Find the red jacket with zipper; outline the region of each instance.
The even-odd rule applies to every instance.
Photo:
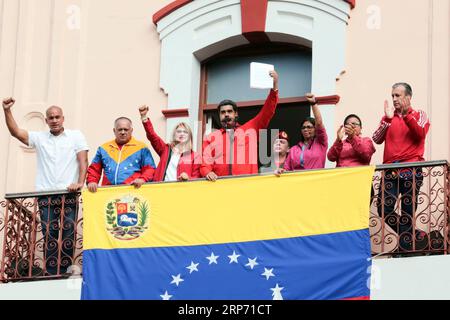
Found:
[[[425,139],[430,127],[430,123],[428,117],[424,111],[420,110],[415,110],[409,107],[407,114],[403,115],[397,112],[394,113],[394,116],[391,120],[384,115],[378,128],[373,135],[373,141],[377,144],[385,143],[383,163],[385,164],[401,162],[417,162],[424,161]]]
[[[229,130],[221,129],[213,132],[207,137],[203,143],[203,151],[202,164],[200,170],[201,175],[204,177],[212,171],[219,176],[253,174],[258,174],[258,148],[259,130],[267,128],[275,112],[278,101],[278,91],[271,90],[267,98],[263,107],[257,116],[241,126],[238,124],[235,130]]]
[[[142,123],[146,132],[147,137],[151,144],[154,149],[160,157],[160,160],[155,172],[153,179],[153,181],[164,181],[166,170],[170,160],[171,146],[163,141],[157,134],[154,130],[153,126],[149,118],[148,120]],[[200,178],[200,169],[201,159],[200,155],[192,151],[188,152],[185,152],[181,157],[178,164],[177,171],[177,178],[183,172],[187,173],[190,179]]]

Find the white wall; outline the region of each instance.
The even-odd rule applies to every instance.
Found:
[[[434,256],[407,258],[398,258],[376,259],[373,262],[372,275],[372,286],[371,300],[445,300],[450,299],[450,255],[447,256]],[[76,300],[80,299],[81,293],[81,279],[76,277],[72,279],[9,284],[0,284],[0,300],[9,300],[16,299],[31,300],[35,299],[50,300]]]
[[[446,300],[450,299],[450,255],[445,256],[431,256],[407,258],[402,258],[378,259],[373,261],[372,276],[372,286],[371,298],[374,300]]]
[[[76,278],[64,280],[41,281],[18,283],[0,284],[0,300],[79,300],[81,296],[81,285],[82,281],[80,277],[76,277]]]

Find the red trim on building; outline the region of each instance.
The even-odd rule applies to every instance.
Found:
[[[340,100],[340,96],[338,95],[334,95],[330,96],[327,96],[317,97],[317,103],[320,105],[334,105],[338,104]]]
[[[163,8],[157,12],[153,15],[153,22],[155,25],[162,19],[178,9],[189,3],[193,1],[194,0],[176,0]]]
[[[344,0],[349,3],[351,7],[351,9],[354,9],[356,5],[356,0]]]
[[[318,105],[336,105],[340,100],[340,96],[336,95],[328,96],[315,97]],[[307,99],[304,97],[294,97],[290,98],[280,98],[277,105],[287,105],[292,104],[307,103]],[[252,101],[236,102],[238,108],[243,108],[252,107],[260,105],[260,106],[264,105],[265,100],[254,100]],[[213,110],[217,109],[218,104],[208,104],[202,107],[203,111]]]
[[[267,13],[268,1],[266,0],[241,0],[241,6],[242,28],[242,34],[253,32],[264,32],[265,30]]]
[[[178,9],[189,3],[193,1],[194,0],[176,0],[163,8],[157,12],[153,15],[153,23],[156,24],[162,19]],[[267,0],[241,0],[241,9],[244,3],[256,3],[255,7],[259,8],[260,7],[259,2],[264,3],[265,3],[266,7],[266,13],[267,11]],[[356,0],[343,0],[350,4],[351,8],[355,8],[356,4]],[[263,31],[265,27],[266,16],[264,16],[264,26]],[[253,8],[249,8],[251,12],[251,10]],[[257,22],[259,23],[257,24],[261,23],[263,22]],[[244,27],[243,29],[243,34],[244,32]]]
[[[188,117],[189,115],[189,109],[185,108],[187,109],[176,109],[166,110],[162,110],[163,115],[168,119],[169,118],[173,118]]]
[[[262,43],[270,41],[268,37],[265,33],[265,28],[266,24],[268,1],[266,0],[241,0],[241,11],[242,31],[242,35],[251,43]]]

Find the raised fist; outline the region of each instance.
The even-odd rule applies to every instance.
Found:
[[[15,99],[14,99],[11,97],[7,98],[6,97],[3,101],[3,106],[4,110],[7,110],[11,108],[15,103]]]
[[[145,105],[144,105],[140,107],[139,110],[141,116],[146,116],[148,111],[149,111],[149,107]]]
[[[311,93],[307,93],[305,96],[308,102],[312,105],[316,104],[316,102],[315,95]]]

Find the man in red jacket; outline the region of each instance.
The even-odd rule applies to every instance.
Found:
[[[274,114],[278,101],[278,75],[275,71],[271,71],[270,75],[273,79],[273,87],[268,96],[263,107],[258,115],[243,125],[238,124],[238,112],[236,103],[230,100],[225,100],[220,103],[218,107],[219,116],[222,127],[221,129],[213,132],[204,139],[203,146],[203,155],[202,164],[200,170],[201,175],[210,181],[216,181],[219,176],[228,176],[250,174],[258,174],[258,144],[259,130],[267,128]]]
[[[383,164],[388,164],[424,161],[424,153],[425,139],[430,127],[430,123],[425,112],[420,110],[415,110],[411,107],[412,89],[408,83],[395,83],[392,88],[393,108],[385,100],[385,115],[382,119],[378,129],[374,132],[373,139],[376,144],[385,143]],[[380,195],[382,203],[379,207],[379,215],[384,218],[386,223],[399,235],[399,251],[422,250],[428,247],[428,238],[425,232],[416,229],[413,220],[418,201],[418,197],[423,181],[422,171],[420,167],[394,170],[387,170],[384,175],[384,181],[380,185]],[[400,215],[396,214],[395,206],[401,194],[401,208]]]

